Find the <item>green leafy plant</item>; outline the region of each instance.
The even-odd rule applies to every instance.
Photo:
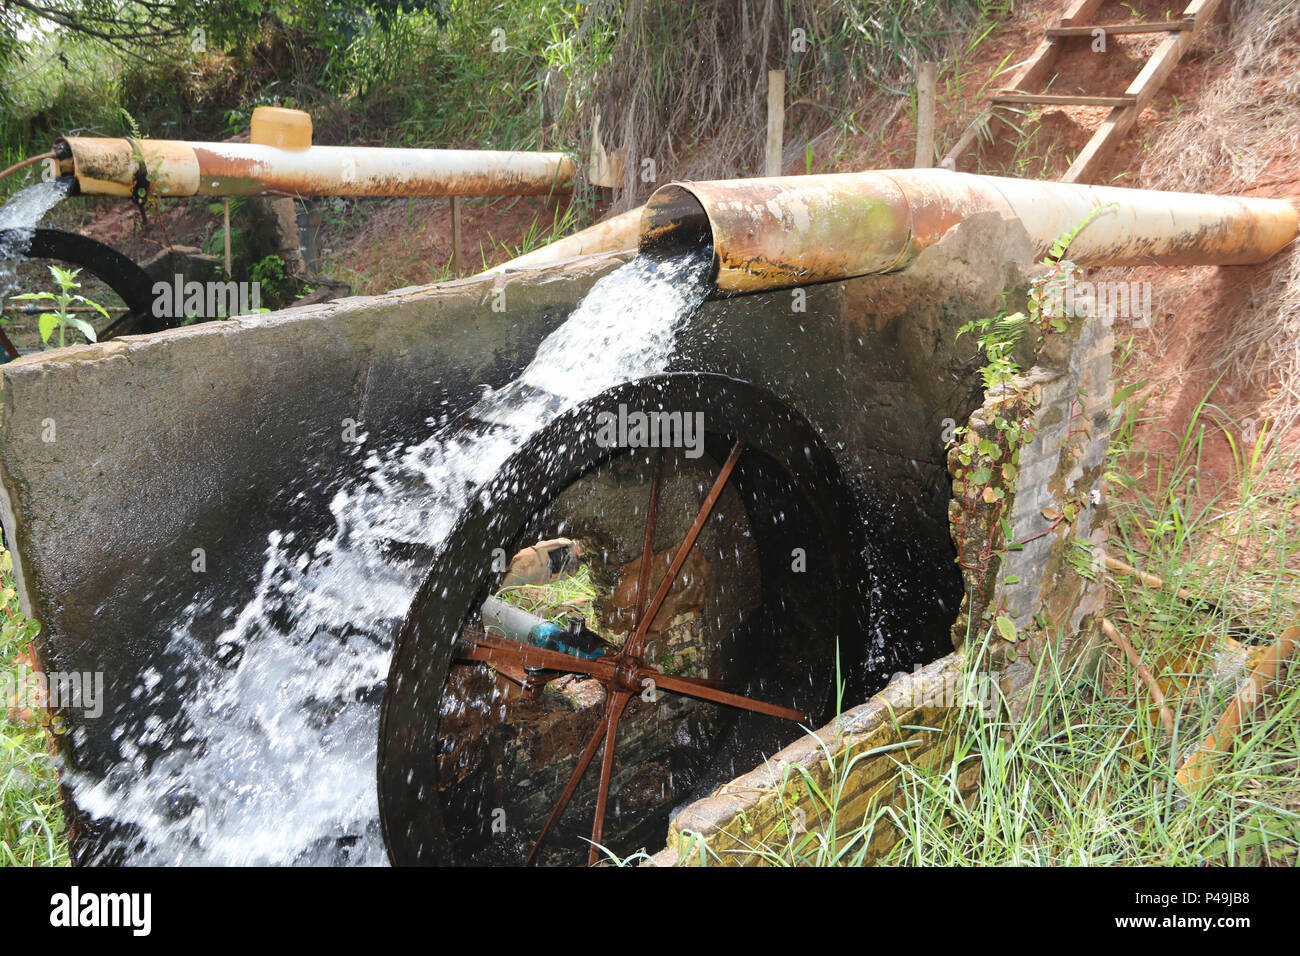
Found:
[[[241,212],[245,204],[245,197],[231,197],[225,200],[214,201],[207,204],[207,211],[215,217],[223,216],[226,203],[230,205],[232,226],[230,234],[232,249],[239,250],[247,240],[248,230],[239,225]],[[205,254],[221,257],[223,253],[225,236],[224,229],[219,222],[211,224],[203,239],[201,245]]]
[[[514,606],[555,623],[565,623],[575,610],[581,614],[587,626],[593,630],[598,630],[600,625],[596,609],[601,593],[593,579],[590,566],[582,563],[571,573],[565,574],[546,584],[501,587],[496,596]]]
[[[1069,318],[1053,307],[1060,302],[1063,288],[1071,283],[1077,266],[1065,257],[1070,246],[1084,228],[1104,212],[1117,205],[1110,203],[1093,210],[1076,225],[1054,241],[1042,263],[1046,271],[1032,280],[1026,312],[1004,313],[968,322],[959,329],[958,335],[975,334],[979,348],[985,355],[986,363],[981,372],[986,389],[1005,384],[1022,370],[1013,358],[1027,328],[1033,328],[1041,332],[1051,331],[1065,332],[1069,325]]]
[[[1003,711],[963,710],[948,761],[899,767],[901,796],[888,810],[902,839],[883,862],[904,865],[1141,865],[1152,866],[1295,865],[1300,859],[1300,812],[1296,806],[1296,767],[1300,759],[1300,667],[1288,666],[1214,766],[1212,779],[1193,793],[1181,789],[1173,778],[1183,758],[1210,734],[1238,683],[1213,677],[1231,637],[1247,621],[1256,630],[1273,635],[1296,622],[1300,527],[1290,518],[1300,506],[1300,491],[1293,479],[1300,462],[1292,448],[1268,450],[1267,432],[1248,442],[1210,420],[1205,399],[1193,410],[1172,451],[1156,453],[1134,428],[1152,420],[1139,400],[1122,401],[1109,452],[1109,467],[1125,480],[1106,552],[1180,588],[1157,586],[1141,577],[1113,580],[1108,614],[1132,639],[1150,669],[1166,683],[1176,723],[1171,735],[1152,717],[1149,691],[1123,659],[1115,659],[1101,675],[1047,653],[1036,662],[1029,693],[1039,704],[1020,720]],[[1219,429],[1232,446],[1234,479],[1213,492],[1192,493],[1207,441]],[[955,783],[963,768],[981,766],[980,799],[966,800]],[[998,634],[993,627],[967,651],[969,668],[986,659]],[[1193,609],[1179,589],[1224,610],[1216,615]]]
[[[132,114],[126,108],[118,108],[127,126],[132,138],[139,140],[144,138],[141,128]]]
[[[1074,227],[1056,239],[1042,263],[1046,271],[1032,280],[1026,310],[973,320],[959,328],[958,335],[973,334],[986,360],[980,371],[985,390],[1008,388],[1011,400],[1020,393],[1013,380],[1023,371],[1015,355],[1028,329],[1042,334],[1067,331],[1071,320],[1058,309],[1064,287],[1071,282],[1077,267],[1065,255],[1073,241],[1088,224],[1114,204],[1108,204],[1092,211]],[[975,485],[986,486],[997,477],[1010,481],[1015,479],[1019,449],[1032,435],[1026,422],[1009,413],[1012,401],[1003,403],[1009,414],[995,417],[991,423],[996,434],[976,435],[966,428],[956,429],[962,472],[955,477],[967,478]]]
[[[258,283],[262,301],[282,305],[289,296],[290,281],[284,260],[278,255],[272,253],[255,263],[250,271],[251,280]]]
[[[104,318],[108,318],[108,312],[100,305],[74,291],[82,287],[76,280],[80,269],[69,270],[50,264],[49,270],[58,288],[58,292],[41,291],[13,296],[17,300],[42,301],[52,303],[54,310],[40,315],[38,321],[42,342],[48,344],[53,332],[58,331],[58,348],[66,345],[66,332],[69,327],[79,332],[90,342],[97,341],[95,330],[90,323],[72,314],[71,309],[79,303],[100,313]]]
[[[973,334],[986,361],[980,372],[987,397],[983,412],[953,432],[953,494],[962,502],[953,519],[959,540],[978,543],[964,546],[956,561],[976,577],[976,594],[983,590],[1001,555],[1073,523],[1083,506],[1082,500],[1067,501],[1058,509],[1043,509],[1048,528],[1016,541],[1008,516],[1008,490],[1013,489],[1021,466],[1021,450],[1034,438],[1034,406],[1019,377],[1022,371],[1017,356],[1027,331],[1037,336],[1039,344],[1048,333],[1068,333],[1072,319],[1060,306],[1077,267],[1065,257],[1073,241],[1094,219],[1115,204],[1098,207],[1053,242],[1042,262],[1043,269],[1031,282],[1025,310],[974,320],[963,325],[957,335]],[[968,629],[988,615],[999,637],[1011,645],[1009,658],[1014,660],[1019,633],[1013,621],[995,608],[976,608],[973,600]],[[1087,435],[1087,424],[1080,424],[1082,405],[1078,399],[1071,404],[1066,453],[1075,454],[1075,444]]]

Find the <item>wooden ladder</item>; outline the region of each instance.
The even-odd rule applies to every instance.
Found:
[[[951,168],[990,121],[998,104],[1069,105],[1109,107],[1110,112],[1060,180],[1066,182],[1091,182],[1096,176],[1105,157],[1131,128],[1220,5],[1223,0],[1191,0],[1178,19],[1164,22],[1104,24],[1088,24],[1105,0],[1072,0],[1057,25],[1046,30],[1044,40],[1008,81],[1007,86],[991,95],[990,102],[944,158],[942,165]],[[1162,33],[1166,34],[1139,74],[1121,96],[1058,95],[1046,93],[1026,92],[1050,81],[1054,65],[1065,43],[1073,38],[1097,36],[1098,29],[1108,36]]]

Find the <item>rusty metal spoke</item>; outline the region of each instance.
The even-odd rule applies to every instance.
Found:
[[[612,773],[619,720],[631,696],[629,692],[612,692],[607,695],[606,702],[604,750],[602,757],[602,765],[587,865],[593,866],[598,862],[600,842],[603,838],[605,816]]]
[[[669,568],[651,600],[644,616],[638,621],[634,632],[625,646],[624,653],[631,657],[639,657],[643,649],[646,633],[661,608],[696,540],[722,492],[744,448],[743,443],[736,441],[676,554]]]
[[[659,448],[656,452],[655,464],[652,478],[641,564],[637,584],[635,612],[632,623],[634,631],[639,626],[646,611],[657,512],[663,468],[663,451]]]
[[[602,683],[606,691],[602,716],[583,750],[562,793],[526,859],[525,866],[533,863],[576,793],[600,745],[604,747],[587,863],[594,866],[599,860],[613,775],[619,723],[630,701],[647,678],[663,689],[703,700],[799,722],[809,722],[809,716],[794,709],[760,701],[724,690],[725,682],[708,678],[667,675],[645,665],[641,657],[649,628],[664,603],[743,453],[744,445],[737,440],[728,455],[653,595],[648,595],[655,532],[662,485],[664,463],[662,451],[657,453],[651,483],[642,554],[637,580],[632,633],[614,656],[589,660],[523,643],[473,629],[465,629],[456,647],[457,659],[486,662],[515,669],[530,668],[589,675]]]
[[[551,831],[558,823],[564,811],[571,800],[597,749],[606,734],[606,728],[610,722],[609,696],[607,696],[606,708],[593,734],[580,757],[558,802],[550,815],[525,861],[524,866],[531,865]]]
[[[560,652],[521,643],[479,632],[465,631],[455,650],[456,659],[490,663],[499,663],[526,668],[537,668],[604,677],[613,673],[613,664],[602,659],[589,660]]]
[[[723,680],[705,678],[692,676],[676,675],[676,680],[688,683],[695,684],[707,687],[720,688],[724,688],[728,686],[728,682]],[[642,672],[642,677],[647,677],[653,680],[657,680],[659,672],[647,669]]]
[[[685,679],[645,669],[643,676],[653,680],[656,686],[679,693],[755,712],[803,723],[810,723],[810,717],[805,713],[789,708],[757,700]]]

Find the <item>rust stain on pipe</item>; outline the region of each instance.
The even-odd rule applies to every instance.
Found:
[[[1011,179],[926,169],[670,184],[656,190],[644,208],[639,246],[646,250],[673,243],[712,242],[716,285],[723,292],[748,292],[891,271],[904,267],[920,250],[938,241],[948,229],[975,212],[994,211],[1021,220],[1042,256],[1058,237],[1076,227],[1094,210],[1112,205],[1088,224],[1070,245],[1069,258],[1083,265],[1233,265],[1263,262],[1295,239],[1300,222],[1295,206],[1279,200],[1201,195]]]
[[[157,193],[164,196],[194,196],[198,191],[199,169],[193,150],[188,144],[170,141],[138,141],[134,147],[128,139],[88,138],[70,138],[60,141],[59,145],[67,144],[71,158],[62,161],[60,172],[73,174],[81,193],[91,195],[131,196],[142,161]]]
[[[723,292],[747,292],[898,270],[969,214],[990,210],[1021,220],[1041,253],[1098,208],[1112,205],[1084,228],[1070,248],[1070,258],[1084,265],[1136,265],[1253,264],[1267,259],[1295,238],[1299,222],[1295,206],[1279,200],[1212,196],[989,177],[930,169],[671,184],[656,191],[646,205],[492,269],[534,268],[582,255],[679,243],[712,243],[716,286]],[[70,157],[60,164],[86,194],[130,196],[142,171],[155,195],[170,196],[216,195],[355,196],[448,195],[541,195],[571,189],[576,168],[563,153],[399,149],[319,146],[290,150],[264,145],[73,137],[60,141]]]
[[[573,161],[564,153],[314,146],[296,151],[258,144],[192,143],[176,141],[70,137],[64,140],[72,157],[63,163],[63,171],[74,175],[82,194],[129,196],[142,163],[154,193],[165,196],[221,195],[350,196],[471,195],[541,195],[571,190],[575,171]]]

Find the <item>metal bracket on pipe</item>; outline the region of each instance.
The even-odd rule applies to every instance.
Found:
[[[142,151],[136,141],[130,136],[125,136],[126,141],[130,144],[133,155],[137,161],[131,193],[131,200],[136,206],[140,214],[143,228],[147,228],[148,224],[147,218],[146,203],[150,187],[147,165],[144,159]]]

